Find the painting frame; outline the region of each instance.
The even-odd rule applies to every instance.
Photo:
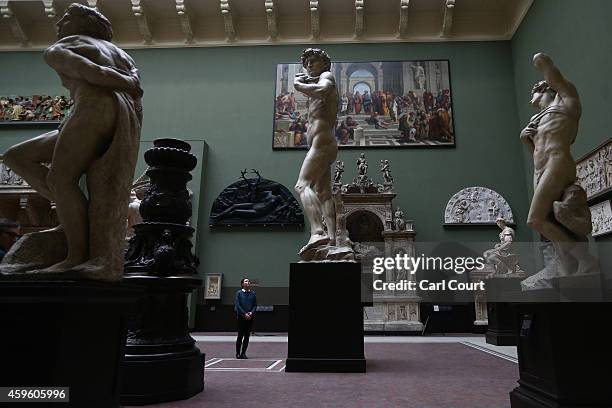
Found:
[[[391,100],[399,102],[400,108],[393,110],[395,118],[390,114],[384,116],[384,120],[395,119],[386,124],[389,128],[389,133],[378,127],[372,128],[373,123],[365,123],[365,118],[363,114],[357,118],[358,126],[365,128],[357,137],[351,129],[350,141],[340,137],[336,131],[338,127],[347,116],[358,116],[355,111],[359,112],[354,102],[348,102],[349,108],[343,111],[345,104],[339,101],[338,121],[335,131],[339,149],[361,149],[432,148],[436,149],[456,148],[456,129],[454,115],[450,59],[406,59],[400,60],[355,61],[332,61],[332,66],[330,70],[336,79],[340,101],[366,79],[358,77],[370,72],[371,76],[365,86],[377,93],[384,88],[387,98],[391,93]],[[295,74],[302,71],[301,63],[292,62],[281,62],[276,65],[275,86],[272,121],[272,149],[276,151],[308,149],[304,142],[306,130],[302,127],[299,145],[295,145],[298,139],[296,135],[300,130],[291,129],[295,124],[295,116],[291,113],[299,111],[301,118],[306,111],[305,105],[307,98],[294,89],[292,83]],[[400,121],[404,115],[407,122],[417,116],[421,122],[427,122],[426,131],[419,130],[414,133],[405,129],[416,127],[403,125],[404,130],[400,130]],[[429,122],[432,115],[446,117],[442,120],[433,121],[443,123],[442,130],[429,137]],[[418,64],[422,67],[424,72],[424,83],[417,79]],[[286,94],[288,108],[279,108]],[[430,93],[425,104],[423,96],[426,92]],[[444,111],[436,115],[433,110],[440,108]],[[367,110],[368,116],[375,108]],[[407,116],[413,111],[415,116]],[[284,111],[289,111],[287,118]],[[394,105],[387,103],[388,108]]]
[[[205,274],[204,297],[206,299],[212,299],[217,300],[221,299],[222,281],[223,273],[211,273],[209,274]]]

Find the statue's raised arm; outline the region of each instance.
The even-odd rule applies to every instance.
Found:
[[[542,73],[546,82],[562,99],[573,98],[578,98],[579,96],[575,87],[569,80],[564,77],[560,71],[554,64],[551,58],[547,54],[541,53],[536,53],[533,58],[533,63],[535,68]]]

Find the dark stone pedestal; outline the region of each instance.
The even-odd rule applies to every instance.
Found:
[[[119,283],[60,281],[0,281],[0,386],[12,386],[69,387],[69,403],[20,403],[14,405],[21,407],[43,407],[108,408],[119,407],[119,387],[121,375],[121,362],[124,356],[127,317],[141,293],[138,289]]]
[[[366,363],[364,351],[363,312],[361,302],[361,267],[360,263],[344,262],[331,263],[292,263],[290,267],[288,350],[285,372],[366,372]]]
[[[138,302],[136,315],[129,322],[121,391],[121,403],[127,405],[144,405],[190,398],[204,390],[204,356],[195,345],[195,340],[188,334],[186,294],[201,285],[201,279],[187,276],[162,277],[148,276],[126,276],[124,280],[144,287],[146,292],[144,297]]]
[[[525,278],[491,278],[486,280],[487,311],[488,319],[488,327],[485,334],[486,343],[501,346],[512,346],[517,345],[517,318],[512,305],[510,302],[515,301],[521,298],[521,291],[520,282]]]
[[[520,375],[519,384],[510,394],[512,408],[573,408],[612,407],[612,386],[610,386],[610,367],[612,367],[612,353],[609,336],[603,335],[604,328],[612,327],[612,303],[532,303],[515,305],[521,316],[521,324],[518,349]]]

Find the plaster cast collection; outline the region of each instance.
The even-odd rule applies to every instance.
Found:
[[[15,245],[0,266],[0,271],[4,277],[71,278],[116,281],[122,279],[125,238],[134,246],[141,234],[132,227],[143,224],[143,208],[138,191],[142,179],[132,185],[142,119],[140,79],[133,61],[124,51],[109,42],[113,33],[107,19],[94,9],[73,4],[58,23],[59,40],[45,51],[45,61],[58,73],[74,96],[74,111],[57,130],[9,148],[0,167],[0,191],[35,188],[58,214],[59,228],[28,234]],[[391,161],[384,159],[372,167],[363,152],[354,160],[355,176],[344,184],[345,162],[337,159],[337,143],[334,133],[339,104],[335,78],[330,71],[331,59],[324,50],[308,47],[300,57],[305,72],[296,73],[292,87],[308,98],[307,139],[309,148],[294,186],[310,228],[309,239],[298,252],[302,262],[366,261],[372,255],[415,254],[415,229],[400,207],[393,204],[395,195]],[[612,232],[612,211],[608,200],[588,207],[586,201],[612,188],[612,141],[605,144],[576,165],[568,152],[576,136],[582,107],[576,89],[545,54],[536,54],[532,62],[545,79],[534,86],[532,103],[538,110],[519,136],[534,156],[535,173],[534,194],[526,224],[552,242],[556,253],[548,267],[521,282],[524,290],[550,287],[553,278],[599,272],[584,242],[592,228],[594,237]],[[472,186],[461,189],[449,199],[444,211],[444,226],[499,225],[499,243],[482,254],[488,267],[471,275],[473,281],[504,277],[524,278],[513,227],[516,222],[507,199],[488,187]],[[254,178],[247,178],[245,169],[242,181],[230,185],[217,199],[209,223],[227,225],[302,225],[302,213],[294,197],[281,185],[264,179],[253,169]],[[421,330],[418,294],[407,290],[374,294],[374,306],[365,309],[365,328],[387,331]],[[476,324],[486,321],[486,300],[483,293],[476,293]],[[424,68],[418,64],[411,66],[418,89],[425,89]],[[88,201],[73,181],[86,173],[89,193]],[[400,271],[388,270],[386,280],[417,279]],[[171,231],[167,229],[158,248],[172,249]],[[191,206],[185,188],[181,188],[175,201]],[[153,158],[158,150],[173,155],[162,142],[148,154]],[[191,207],[176,224],[187,229]],[[98,59],[87,57],[86,49],[103,50]],[[97,20],[96,28],[87,27],[84,16]],[[381,183],[371,178],[372,169],[379,171]],[[155,187],[167,192],[161,175]],[[146,200],[153,200],[152,186],[148,184]],[[131,248],[132,264],[142,261]],[[563,160],[550,160],[550,152],[561,155]],[[380,242],[380,248],[367,242],[364,237]],[[190,270],[195,270],[195,261],[188,260]],[[153,168],[146,174],[156,174]]]

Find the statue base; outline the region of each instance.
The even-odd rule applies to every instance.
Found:
[[[488,326],[485,335],[486,343],[500,346],[513,346],[517,345],[517,333],[518,323],[513,304],[510,302],[519,300],[522,295],[520,282],[524,277],[497,277],[486,279],[486,293],[487,299],[490,299],[487,303]]]
[[[290,267],[288,351],[285,372],[366,372],[364,347],[363,311],[361,301],[361,264],[353,262],[336,262],[332,263],[292,263]]]
[[[152,276],[125,276],[124,281],[145,287],[145,296],[138,302],[134,318],[129,321],[121,393],[121,403],[125,405],[143,405],[187,399],[203,391],[204,385],[204,354],[195,346],[195,342],[188,332],[186,294],[202,284],[201,278],[187,276],[156,277]]]
[[[20,386],[69,387],[69,402],[58,404],[64,407],[87,408],[104,408],[119,407],[119,385],[122,374],[121,365],[125,350],[126,322],[138,298],[142,293],[138,288],[116,283],[73,281],[0,281],[0,325],[2,332],[0,339],[0,359],[2,366],[0,373],[0,384],[7,386]],[[21,403],[15,406],[50,406],[55,404]]]
[[[597,328],[610,327],[612,323],[612,303],[531,303],[514,305],[520,313],[520,330],[518,340],[518,352],[520,379],[519,386],[510,393],[511,408],[550,408],[605,407],[612,406],[612,388],[609,383],[609,370],[612,365],[612,354],[609,343],[609,337],[602,334]],[[568,330],[568,322],[578,322],[584,330],[576,329]],[[546,298],[546,294],[542,293],[539,298]]]

